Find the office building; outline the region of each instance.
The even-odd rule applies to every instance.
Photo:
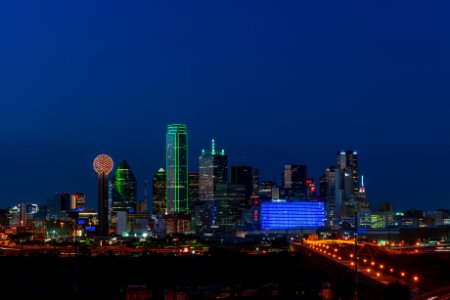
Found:
[[[168,126],[166,137],[166,214],[188,213],[189,209],[188,196],[188,139],[186,125],[182,124],[172,124]]]
[[[215,141],[213,138],[211,147],[211,151],[202,150],[202,153],[199,158],[199,196],[200,200],[214,200],[215,196],[216,184],[223,184],[227,183],[228,179],[228,165],[227,156],[224,150],[217,152],[215,146]]]
[[[166,215],[166,180],[167,176],[166,171],[161,167],[153,177],[152,202],[152,213],[156,215]]]
[[[321,178],[321,194],[324,194],[324,199],[326,204],[327,218],[327,224],[332,227],[338,227],[341,217],[341,212],[343,192],[339,183],[341,182],[341,173],[339,169],[334,166],[331,166],[326,169],[325,174]]]
[[[341,170],[342,174],[342,179],[340,183],[342,189],[344,193],[344,201],[348,202],[357,198],[358,197],[360,185],[359,184],[359,176],[358,157],[358,153],[352,150],[343,151],[337,152],[337,167]]]
[[[307,165],[285,165],[284,172],[282,177],[283,187],[285,190],[287,199],[305,199],[307,194],[307,186],[306,182],[307,178]]]
[[[113,176],[111,184],[112,200],[112,209],[113,213],[120,211],[126,211],[129,213],[136,213],[137,199],[137,187],[136,178],[134,174],[131,170],[126,160],[122,160]]]
[[[82,210],[86,209],[86,194],[84,193],[77,192],[75,193],[71,193],[71,197],[70,195],[71,200],[70,209],[73,210]]]
[[[241,222],[243,213],[246,206],[246,196],[247,189],[245,185],[233,184],[218,184],[216,192],[216,202],[215,200],[216,208],[216,225],[221,229],[229,232],[233,231],[236,225]]]
[[[199,200],[199,173],[197,172],[189,172],[188,176],[189,180],[188,182],[189,192],[189,208],[190,212],[193,212],[194,206],[193,208],[193,203]]]
[[[252,202],[252,197],[254,193],[255,184],[254,183],[254,178],[255,172],[254,172],[252,167],[248,166],[232,166],[231,169],[231,184],[245,185],[246,202],[246,206],[251,206]]]

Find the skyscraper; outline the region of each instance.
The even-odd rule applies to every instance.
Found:
[[[359,191],[359,178],[358,157],[358,153],[352,150],[343,151],[337,152],[337,167],[341,170],[342,174],[341,188],[344,192],[345,201],[349,201],[358,197]]]
[[[189,212],[188,193],[188,141],[186,125],[182,124],[170,124],[168,128],[166,136],[166,170],[167,174],[166,189],[166,214],[172,214],[185,213]]]
[[[232,166],[231,169],[231,183],[234,184],[243,185],[245,186],[246,202],[246,206],[250,206],[251,204],[251,200],[253,193],[254,184],[253,175],[254,175],[253,168],[249,166]]]
[[[307,186],[306,182],[307,178],[307,165],[285,165],[283,176],[283,186],[286,191],[287,198],[292,199],[305,199],[307,194]]]
[[[136,197],[137,189],[136,182],[136,178],[125,159],[119,165],[112,179],[112,212],[122,211],[126,211],[130,213],[135,213],[137,201]]]
[[[216,225],[218,225],[220,229],[227,231],[233,231],[236,225],[242,220],[242,216],[246,205],[246,186],[237,184],[218,184],[216,192]]]
[[[95,171],[98,175],[98,218],[97,235],[102,236],[107,236],[109,228],[108,213],[108,177],[114,166],[113,160],[108,155],[104,154],[99,154],[95,159],[93,165]]]
[[[189,172],[188,176],[189,180],[188,186],[189,188],[189,201],[190,211],[192,211],[193,207],[193,202],[198,201],[199,199],[199,173],[197,172]]]
[[[217,152],[215,148],[215,141],[213,138],[212,142],[211,151],[202,150],[202,153],[199,158],[199,196],[200,200],[214,200],[215,198],[216,184],[222,184],[227,183],[228,177],[228,164],[227,157],[224,150]]]
[[[166,212],[166,179],[167,175],[165,170],[161,167],[153,177],[152,202],[152,213],[158,215],[164,215]]]
[[[326,169],[325,174],[321,178],[321,197],[324,198],[326,205],[327,219],[328,225],[333,226],[333,227],[337,226],[340,220],[340,214],[342,203],[342,190],[339,183],[341,179],[341,172],[335,166],[331,166]]]

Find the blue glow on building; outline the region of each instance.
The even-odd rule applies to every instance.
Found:
[[[263,230],[278,230],[301,229],[309,229],[324,226],[325,220],[325,206],[324,202],[262,202],[261,207],[261,226]]]

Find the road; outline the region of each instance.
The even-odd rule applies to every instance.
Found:
[[[386,286],[394,282],[399,282],[410,287],[413,297],[424,293],[418,288],[416,284],[420,279],[417,275],[409,275],[411,282],[406,281],[407,275],[406,273],[378,262],[378,263],[364,259],[358,262],[357,267],[355,264],[354,256],[346,257],[341,256],[338,249],[334,249],[328,245],[322,244],[318,242],[308,242],[304,244],[299,242],[292,242],[293,245],[305,248],[332,261],[348,268],[353,271],[357,270],[359,276],[364,276],[372,279]]]

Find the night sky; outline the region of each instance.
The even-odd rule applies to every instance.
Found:
[[[143,198],[143,181],[165,165],[165,130],[169,123],[187,123],[189,133],[190,171],[197,171],[200,149],[209,147],[211,137],[228,153],[230,165],[247,164],[260,168],[261,180],[279,180],[285,163],[307,164],[310,176],[318,179],[327,166],[336,164],[336,151],[350,149],[359,151],[361,174],[365,175],[368,197],[374,209],[380,201],[392,201],[395,209],[417,208],[422,209],[450,208],[449,172],[450,168],[450,1],[261,1],[114,1],[6,0],[0,2],[0,156],[2,167],[0,174],[0,208],[26,201],[43,204],[57,192],[87,192],[89,207],[96,208],[97,178],[91,163],[99,153],[108,153],[117,165],[123,159],[127,160],[138,179],[139,199]]]

